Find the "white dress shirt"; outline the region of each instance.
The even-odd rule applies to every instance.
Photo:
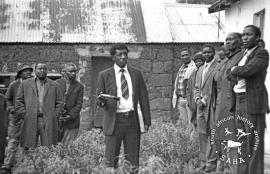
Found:
[[[201,81],[201,87],[202,85],[203,84],[205,79],[205,75],[206,75],[208,71],[210,66],[212,65],[215,60],[215,58],[214,58],[209,62],[205,62],[204,66],[203,64],[203,69]],[[204,104],[205,106],[207,101],[205,100],[208,100],[208,96],[203,96],[202,91],[200,88],[200,96],[202,97],[196,97],[195,101],[197,102],[198,99],[202,99],[201,100]]]
[[[215,60],[215,58],[214,58],[209,62],[207,63],[206,61],[205,64],[203,66],[202,78],[202,82],[200,83],[203,83],[205,79],[205,75],[207,74],[209,68],[213,63]]]
[[[243,78],[239,78],[237,84],[235,85],[233,89],[235,93],[242,93],[246,92],[246,80]],[[248,57],[255,49],[256,47],[257,49],[257,46],[249,50],[245,50],[244,56],[243,57],[238,64],[238,66],[242,66],[245,65],[246,61]],[[233,70],[235,67],[232,68],[232,69]]]
[[[117,97],[118,97],[121,99],[118,101],[116,113],[126,112],[134,110],[133,99],[132,100],[133,92],[131,77],[128,71],[127,66],[127,65],[123,68],[122,69],[126,70],[124,71],[124,75],[127,81],[129,93],[129,95],[128,99],[123,98],[122,95],[121,82],[121,78],[122,72],[120,71],[121,69],[118,65],[114,64],[115,75],[116,79],[117,93]]]

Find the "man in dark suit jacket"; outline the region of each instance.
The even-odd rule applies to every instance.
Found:
[[[206,61],[204,65],[200,67],[198,71],[194,88],[194,99],[197,104],[197,117],[199,132],[200,148],[201,170],[208,172],[215,171],[217,159],[215,153],[215,149],[213,145],[210,145],[210,136],[211,136],[210,132],[213,127],[215,123],[215,118],[210,108],[212,104],[212,94],[213,88],[212,90],[213,78],[214,70],[218,62],[214,57],[215,53],[214,47],[210,45],[205,45],[202,50],[202,53]]]
[[[242,37],[241,33],[232,32],[234,33],[229,33],[226,38],[226,46],[229,52],[229,53],[225,59],[223,59],[217,67],[215,71],[214,81],[214,85],[216,90],[215,92],[216,98],[216,102],[214,105],[216,110],[215,114],[217,115],[217,119],[221,119],[219,118],[222,117],[222,113],[229,112],[227,111],[231,109],[230,103],[231,105],[231,90],[230,83],[227,79],[226,73],[228,69],[229,69],[236,64],[234,63],[239,62],[239,61],[242,57],[243,56],[241,51],[242,41]]]
[[[237,62],[242,58],[242,53],[241,49],[242,43],[242,37],[241,33],[233,32],[227,35],[225,45],[228,51],[228,53],[224,59],[216,66],[215,71],[213,86],[213,92],[214,96],[212,109],[214,114],[216,118],[216,122],[219,127],[215,126],[214,129],[216,130],[214,136],[216,144],[216,150],[220,158],[227,153],[224,149],[223,145],[221,144],[225,139],[225,141],[230,140],[234,140],[234,135],[225,133],[224,130],[225,129],[232,132],[236,130],[235,121],[232,119],[222,123],[223,124],[218,124],[219,122],[228,117],[232,115],[230,111],[232,107],[231,100],[233,93],[232,89],[233,87],[227,79],[227,73],[226,75],[227,70],[231,68]],[[220,161],[218,168],[218,172],[226,172],[232,168],[224,161]],[[232,149],[230,154],[234,154],[237,149]]]
[[[15,165],[15,161],[16,153],[18,149],[19,145],[19,141],[21,129],[22,120],[21,119],[17,119],[15,111],[15,102],[17,91],[22,80],[24,80],[31,77],[32,71],[33,73],[33,68],[27,65],[23,64],[19,66],[16,77],[16,80],[12,82],[9,86],[5,95],[5,97],[7,105],[7,111],[9,116],[8,137],[8,143],[6,151],[6,156],[4,162],[4,163],[1,168],[2,172],[5,173],[9,173],[11,172],[11,168]]]
[[[204,65],[205,59],[202,55],[203,54],[199,53],[194,56],[193,60],[197,68],[190,76],[187,83],[186,93],[188,104],[189,110],[191,117],[190,123],[191,122],[193,127],[193,131],[191,133],[191,139],[194,139],[194,135],[196,134],[197,130],[197,105],[194,99],[194,85],[195,87],[197,73],[199,68]]]
[[[117,168],[118,162],[118,158],[120,151],[121,143],[123,140],[125,157],[131,164],[134,168],[133,172],[136,173],[135,168],[138,168],[139,164],[140,133],[140,126],[138,116],[138,103],[141,109],[145,130],[148,131],[151,121],[148,94],[144,80],[140,72],[127,65],[128,53],[128,48],[123,44],[117,44],[111,47],[110,53],[113,57],[115,63],[113,67],[107,69],[101,72],[98,77],[97,94],[108,94],[113,96],[117,96],[119,100],[99,98],[98,105],[104,108],[103,129],[105,136],[105,142],[106,146],[105,155],[107,166]]]
[[[235,105],[232,109],[235,113],[236,125],[238,130],[242,131],[249,135],[239,138],[239,141],[243,143],[242,151],[243,153],[242,157],[245,161],[245,163],[238,164],[236,169],[237,173],[250,174],[264,174],[264,133],[266,124],[265,119],[265,114],[269,112],[267,88],[266,90],[265,81],[269,61],[269,54],[267,50],[258,46],[258,43],[260,39],[261,33],[259,28],[253,25],[249,25],[244,28],[242,35],[243,45],[245,49],[244,55],[235,65],[235,66],[228,70],[228,77],[234,86],[233,89],[235,95],[233,97]]]
[[[82,84],[76,80],[77,66],[73,63],[68,63],[64,65],[63,72],[63,78],[62,78],[56,81],[58,82],[61,92],[62,92],[65,104],[64,109],[65,110],[62,117],[60,117],[60,129],[62,129],[62,135],[61,139],[63,144],[67,145],[77,137],[79,131],[80,119],[80,112],[82,107],[83,101],[83,96],[84,88]]]

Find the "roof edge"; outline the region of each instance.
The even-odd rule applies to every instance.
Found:
[[[230,8],[232,4],[237,3],[235,2],[239,2],[242,0],[220,0],[210,6],[208,9],[208,13],[213,13],[217,12]]]
[[[18,45],[22,44],[29,45],[33,44],[42,45],[61,45],[65,44],[70,45],[74,45],[78,44],[82,45],[93,44],[101,44],[106,45],[120,43],[127,44],[132,45],[130,44],[136,45],[143,44],[141,45],[154,44],[207,44],[205,43],[214,44],[220,44],[225,43],[221,41],[217,41],[211,42],[212,41],[203,42],[197,41],[199,42],[144,42],[140,43],[136,42],[132,43],[128,42],[113,42],[97,43],[91,42],[85,43],[87,42],[58,42],[60,43],[52,42],[0,42],[0,45],[11,45],[18,44]]]

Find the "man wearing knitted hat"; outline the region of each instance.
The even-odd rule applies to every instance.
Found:
[[[189,120],[192,124],[192,128],[193,130],[191,133],[191,134],[190,138],[193,139],[196,131],[197,131],[197,120],[196,116],[197,112],[197,105],[194,99],[194,97],[193,92],[196,78],[197,72],[200,67],[204,65],[205,59],[200,52],[194,56],[193,60],[197,68],[197,70],[193,71],[193,72],[188,80],[187,84],[187,88],[186,92],[189,109],[190,115],[191,115],[191,119]]]

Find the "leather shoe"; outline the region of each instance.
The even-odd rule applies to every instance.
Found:
[[[2,166],[1,169],[1,174],[11,174],[11,168],[4,166]]]
[[[204,171],[206,173],[210,173],[215,172],[215,168],[207,167],[206,167]]]

